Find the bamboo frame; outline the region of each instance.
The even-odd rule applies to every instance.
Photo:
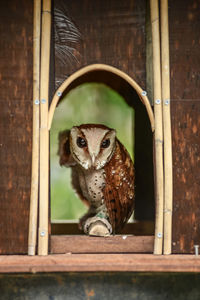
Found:
[[[163,110],[163,121],[164,143],[164,197],[164,237],[163,254],[171,254],[172,230],[172,203],[173,193],[172,189],[173,184],[172,171],[172,151],[171,128],[170,105],[170,85],[169,62],[169,49],[168,10],[168,0],[161,0],[161,44],[162,74],[162,88]]]
[[[40,40],[39,36],[41,31],[40,17],[41,7],[41,0],[34,0],[34,73],[33,100],[39,99],[40,92],[40,106],[34,102],[33,113],[33,146],[32,169],[31,197],[30,212],[28,254],[34,255],[35,251],[37,224],[38,187],[39,185],[39,219],[38,242],[38,255],[48,255],[48,235],[49,213],[49,132],[56,106],[62,97],[62,94],[73,81],[85,74],[94,71],[103,70],[117,75],[129,83],[135,90],[146,108],[151,123],[152,131],[155,129],[155,162],[156,208],[154,254],[162,254],[163,242],[163,218],[164,220],[164,254],[171,254],[171,248],[172,208],[172,160],[171,137],[170,108],[169,102],[170,94],[169,65],[168,15],[168,0],[161,1],[162,49],[162,71],[163,87],[161,83],[160,46],[159,15],[158,0],[150,0],[151,11],[153,60],[154,90],[154,108],[155,118],[149,101],[146,94],[136,82],[125,73],[111,66],[100,64],[89,65],[71,75],[59,88],[54,95],[50,108],[48,104],[49,92],[49,75],[50,53],[51,23],[51,0],[43,0],[41,52],[41,69],[40,86],[39,88],[40,52]],[[163,126],[164,128],[164,171],[163,169]],[[40,166],[40,181],[38,185],[38,172]],[[165,209],[163,216],[163,205]],[[165,195],[165,205],[163,200]],[[165,171],[165,183],[164,180],[164,173]],[[161,93],[161,85],[163,89]]]
[[[154,133],[154,115],[148,98],[145,91],[142,90],[142,89],[132,78],[122,71],[114,67],[108,65],[102,64],[93,64],[88,66],[84,67],[73,74],[65,80],[55,93],[50,106],[48,120],[48,129],[50,130],[54,113],[59,100],[62,96],[63,93],[70,84],[75,80],[85,74],[94,71],[107,71],[111,73],[113,73],[122,78],[126,81],[134,88],[141,100],[145,106],[148,114],[151,125],[152,130]]]
[[[155,181],[156,189],[156,208],[155,231],[154,254],[162,254],[163,234],[163,183],[164,185],[163,178],[163,136],[162,113],[161,85],[161,77],[160,54],[160,43],[159,20],[159,15],[158,0],[151,0],[150,3],[151,14],[152,34],[153,56],[153,66],[154,88],[154,103],[155,125],[155,174],[156,183]]]
[[[40,90],[40,103],[41,101],[40,110],[40,177],[39,200],[39,221],[38,244],[38,255],[48,255],[48,235],[49,213],[49,142],[48,119],[48,109],[49,87],[50,53],[51,24],[51,0],[43,0],[42,23],[42,29],[41,52],[41,67]]]
[[[37,230],[38,208],[38,194],[39,172],[39,125],[40,121],[39,118],[39,114],[40,106],[39,108],[40,86],[40,44],[41,22],[41,0],[34,0],[34,13],[33,20],[34,24],[33,35],[33,124],[32,147],[32,167],[31,190],[30,205],[29,226],[28,249],[28,255],[35,255],[36,249]]]

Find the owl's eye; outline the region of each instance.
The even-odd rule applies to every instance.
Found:
[[[81,137],[78,137],[76,142],[78,146],[78,147],[83,148],[87,146],[87,144],[86,140]]]
[[[102,148],[108,148],[110,144],[110,139],[107,139],[103,141],[101,145]]]

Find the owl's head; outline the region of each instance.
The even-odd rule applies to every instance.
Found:
[[[92,168],[98,170],[104,167],[106,163],[110,160],[115,150],[116,135],[116,131],[107,127],[103,125],[91,124],[86,124],[82,125],[73,127],[70,132],[70,148],[71,154],[76,162],[80,165],[86,170]]]

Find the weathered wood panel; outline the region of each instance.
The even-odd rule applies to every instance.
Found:
[[[200,105],[199,101],[189,101],[186,100],[182,101],[177,101],[172,103],[172,123],[173,145],[173,156],[174,178],[174,186],[173,225],[173,253],[194,253],[194,245],[199,244],[200,230],[200,208],[199,204],[200,186],[200,131],[197,129],[200,128]]]
[[[51,235],[51,254],[76,253],[153,253],[154,236],[142,236],[124,235],[120,235],[104,237],[93,237],[82,235],[73,235],[75,236],[67,235]]]
[[[70,1],[56,0],[54,2],[56,8],[64,8],[69,19],[77,28],[81,36],[77,43],[70,42],[70,39],[68,45],[73,47],[71,55],[68,55],[68,60],[65,60],[65,64],[56,58],[55,62],[56,68],[55,70],[57,78],[62,78],[71,74],[81,67],[94,63],[102,63],[109,64],[116,67],[129,74],[141,86],[145,87],[145,14],[146,6],[145,1],[137,1],[133,0],[127,1],[116,0],[112,1],[100,0],[91,1],[85,0]]]
[[[200,87],[200,77],[199,73],[200,63],[200,29],[200,20],[199,16],[200,12],[200,0],[186,1],[179,0],[175,1],[169,0],[170,52],[171,77],[172,121],[173,155],[174,187],[173,224],[173,253],[194,253],[193,247],[195,243],[199,244],[200,230],[200,211],[199,206],[200,184],[200,177],[199,173],[200,167],[200,134],[198,129],[200,125],[200,99],[199,95]]]
[[[0,168],[1,172],[0,189],[0,253],[25,253],[27,249],[28,222],[30,189],[31,161],[32,111],[32,29],[33,1],[20,0],[18,1],[12,0],[8,1],[2,0],[0,3],[0,47],[1,51],[0,64],[0,77],[1,81],[0,98],[1,109],[0,110]]]

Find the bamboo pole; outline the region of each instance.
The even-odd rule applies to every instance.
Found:
[[[164,254],[171,254],[172,232],[172,200],[173,196],[172,167],[172,151],[171,128],[170,105],[170,85],[169,62],[169,41],[168,18],[168,0],[162,0],[161,3],[161,46],[162,76],[162,88],[163,110],[163,120],[164,142],[164,182],[165,180],[164,198]]]
[[[29,225],[28,248],[28,255],[35,255],[37,232],[38,207],[38,196],[39,174],[39,112],[40,82],[40,44],[41,22],[41,0],[36,0],[34,1],[33,32],[33,124],[32,147],[32,166],[31,189],[30,206]]]
[[[155,179],[156,201],[156,206],[155,229],[154,254],[162,254],[163,232],[163,137],[162,114],[161,86],[161,78],[160,55],[160,43],[159,20],[159,15],[158,0],[150,0],[151,13],[152,35],[153,57],[153,66],[154,88],[154,103],[155,125]]]
[[[48,233],[49,211],[49,141],[48,118],[49,78],[50,54],[51,23],[51,0],[43,0],[42,23],[42,29],[41,52],[41,68],[40,91],[40,103],[41,101],[40,110],[40,179],[39,202],[39,212],[38,253],[40,255],[48,255]]]

